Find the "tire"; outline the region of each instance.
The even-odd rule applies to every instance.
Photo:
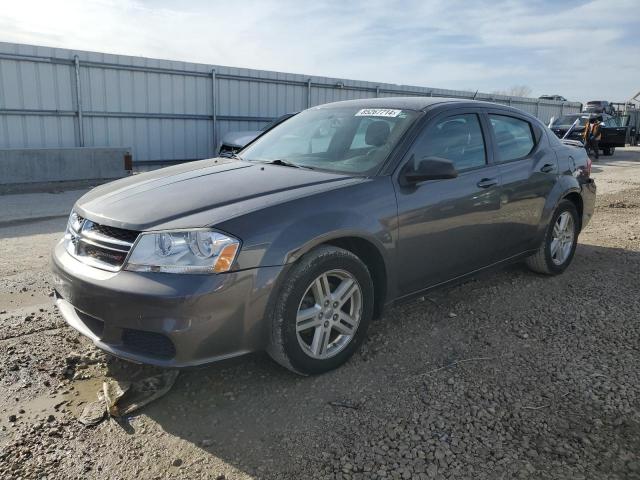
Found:
[[[615,151],[615,147],[607,147],[603,149],[603,155],[606,156],[611,156],[613,155]]]
[[[374,287],[368,268],[357,256],[346,250],[332,246],[320,246],[303,256],[291,269],[282,283],[275,301],[269,311],[267,318],[271,331],[267,352],[276,362],[298,374],[307,375],[324,373],[342,365],[357,351],[365,337],[374,309]],[[346,291],[347,295],[342,295],[340,288]],[[330,295],[325,295],[328,287]]]
[[[536,253],[526,259],[526,263],[529,268],[535,272],[550,275],[557,275],[562,273],[570,264],[574,255],[578,238],[580,221],[576,207],[573,202],[566,200],[562,200],[556,209],[553,215],[550,223],[546,230],[542,244]],[[555,236],[557,235],[556,225],[561,217],[571,219],[572,237],[570,242],[565,235],[565,241],[561,243],[553,253]],[[559,250],[563,250],[562,259]],[[566,246],[566,250],[562,249]]]

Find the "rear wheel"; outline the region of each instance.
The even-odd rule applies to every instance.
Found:
[[[615,151],[615,147],[611,146],[603,149],[603,155],[606,156],[611,156],[613,155]]]
[[[574,204],[568,200],[562,200],[558,206],[546,231],[544,239],[542,244],[537,252],[526,260],[528,267],[536,272],[551,275],[556,275],[562,273],[570,264],[574,255],[579,231],[579,219],[577,210]]]
[[[271,336],[268,352],[273,359],[290,370],[302,374],[319,374],[335,368],[347,361],[359,347],[365,337],[367,328],[373,314],[373,284],[367,267],[357,256],[346,250],[331,246],[322,246],[305,255],[292,269],[282,285],[279,296],[270,314]]]

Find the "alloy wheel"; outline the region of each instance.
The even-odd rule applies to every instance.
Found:
[[[362,290],[355,277],[345,270],[331,270],[320,275],[308,286],[299,305],[296,318],[296,335],[300,346],[306,354],[313,358],[320,359],[329,358],[344,350],[354,337],[362,315]]]
[[[555,265],[562,265],[568,258],[573,247],[574,238],[575,234],[574,221],[570,212],[564,211],[558,217],[554,225],[550,247],[551,259]]]

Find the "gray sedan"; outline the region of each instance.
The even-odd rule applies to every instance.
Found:
[[[550,275],[561,274],[571,263],[579,234],[592,216],[596,191],[585,150],[564,144],[534,117],[513,108],[475,101],[415,97],[347,101],[309,108],[260,136],[234,157],[197,161],[137,175],[95,188],[75,203],[65,235],[52,252],[56,302],[66,321],[105,351],[126,359],[168,367],[192,366],[264,349],[281,365],[301,374],[318,374],[341,365],[360,347],[372,318],[380,315],[384,307],[466,279],[480,271],[522,260],[534,271]]]

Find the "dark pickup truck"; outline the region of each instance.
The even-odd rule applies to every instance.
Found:
[[[583,141],[583,136],[584,128],[587,122],[592,118],[597,117],[602,123],[601,129],[602,133],[602,137],[599,144],[604,156],[610,156],[614,154],[616,147],[624,147],[627,137],[627,133],[628,127],[620,125],[617,117],[613,117],[607,114],[601,113],[590,113],[584,112],[582,113],[566,114],[551,120],[549,127],[556,135],[559,138],[563,138],[570,129],[572,130],[567,137],[569,139]]]

